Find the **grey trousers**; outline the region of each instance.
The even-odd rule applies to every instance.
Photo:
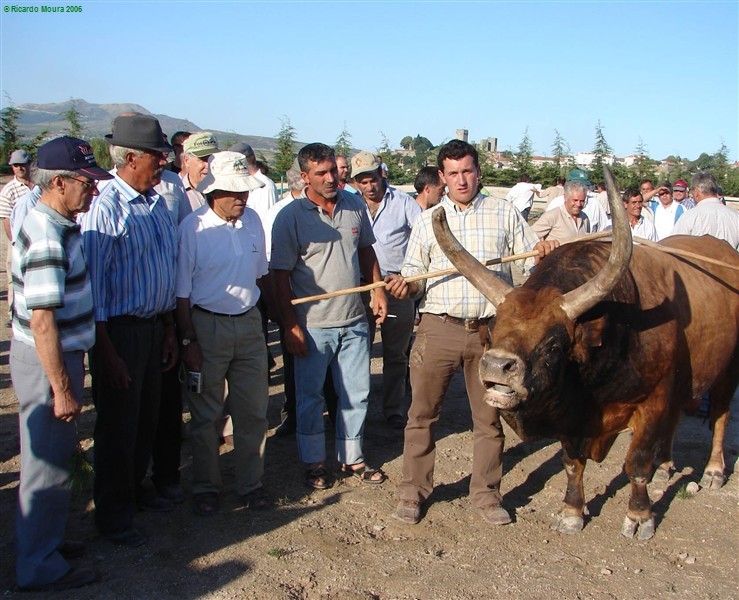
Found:
[[[16,568],[17,584],[21,587],[38,586],[53,582],[67,574],[71,567],[57,550],[63,544],[71,492],[69,483],[71,471],[71,459],[77,444],[76,426],[54,417],[51,387],[34,347],[15,340],[11,344],[10,366],[13,386],[20,405],[19,422],[21,449],[21,471],[16,520]],[[75,396],[81,401],[84,381],[84,352],[64,352],[64,361]]]
[[[219,443],[224,405],[226,401],[233,421],[233,435],[236,470],[236,491],[240,496],[262,486],[264,466],[264,454],[268,424],[267,411],[269,397],[266,349],[260,312],[253,307],[247,314],[237,317],[216,316],[197,310],[192,310],[192,325],[201,348],[203,360],[201,369],[202,391],[199,395],[186,389],[184,393],[191,411],[190,436],[193,458],[193,493],[219,492],[222,486],[219,462]],[[224,385],[228,382],[228,395],[224,400]]]

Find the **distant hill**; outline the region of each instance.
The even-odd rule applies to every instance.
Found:
[[[159,121],[165,133],[170,136],[177,131],[183,130],[191,132],[205,130],[211,131],[217,136],[220,148],[227,148],[237,142],[243,141],[251,145],[257,154],[262,153],[268,160],[277,149],[277,139],[269,137],[254,136],[203,128],[186,119],[181,119],[161,114],[155,114],[140,105],[131,103],[109,104],[93,104],[81,99],[71,99],[66,102],[42,104],[25,103],[16,106],[21,112],[18,124],[19,133],[32,137],[47,129],[49,137],[55,137],[66,132],[68,124],[61,116],[74,104],[83,117],[81,120],[86,138],[102,137],[110,133],[112,121],[122,112],[133,111],[155,116]],[[301,142],[297,142],[298,147],[305,144]]]

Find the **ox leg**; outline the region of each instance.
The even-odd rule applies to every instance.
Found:
[[[710,421],[713,432],[711,454],[700,483],[702,487],[714,490],[721,488],[725,481],[725,464],[723,448],[726,428],[729,420],[729,409],[732,397],[737,385],[738,374],[736,368],[732,368],[719,379],[711,390],[711,398]]]
[[[584,526],[584,498],[583,475],[586,462],[586,458],[573,458],[568,451],[568,445],[563,442],[563,461],[567,479],[567,487],[563,505],[555,516],[555,519],[551,525],[551,529],[568,534],[580,533]]]
[[[652,480],[654,483],[666,485],[669,481],[675,469],[674,463],[672,457],[674,437],[677,426],[680,416],[680,410],[674,410],[668,415],[666,415],[662,426],[656,451],[656,455],[653,464],[656,467],[652,476]]]
[[[654,535],[655,527],[655,522],[647,489],[648,480],[652,467],[655,454],[655,438],[659,441],[661,437],[658,430],[660,420],[668,418],[668,415],[657,415],[653,422],[642,422],[642,427],[636,430],[625,461],[625,471],[629,479],[631,487],[631,494],[627,513],[620,533],[629,539],[636,535],[639,540],[648,540]]]

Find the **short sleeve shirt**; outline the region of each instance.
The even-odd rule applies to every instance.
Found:
[[[291,271],[290,280],[294,295],[298,298],[359,286],[360,277],[358,250],[373,245],[375,239],[363,199],[339,189],[333,218],[303,195],[285,207],[276,217],[272,230],[271,269]],[[343,327],[365,318],[365,311],[359,294],[350,294],[320,301],[296,305],[295,309],[299,323],[303,326],[320,328]]]
[[[88,351],[95,341],[95,328],[91,285],[82,249],[82,240],[79,226],[40,201],[26,216],[13,246],[13,269],[14,303],[13,332],[15,339],[35,347],[34,337],[30,327],[31,316],[34,309],[55,309],[55,318],[63,351]]]

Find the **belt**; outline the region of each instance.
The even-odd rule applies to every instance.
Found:
[[[231,314],[221,313],[209,310],[202,307],[198,305],[193,305],[193,308],[201,312],[215,316],[222,317],[230,318],[234,318],[241,317],[247,314],[251,309],[251,308],[241,313],[237,314]]]
[[[445,314],[438,315],[434,315],[441,319],[444,322],[464,327],[468,331],[477,331],[481,327],[486,327],[490,318],[474,319],[465,319],[452,316]]]

